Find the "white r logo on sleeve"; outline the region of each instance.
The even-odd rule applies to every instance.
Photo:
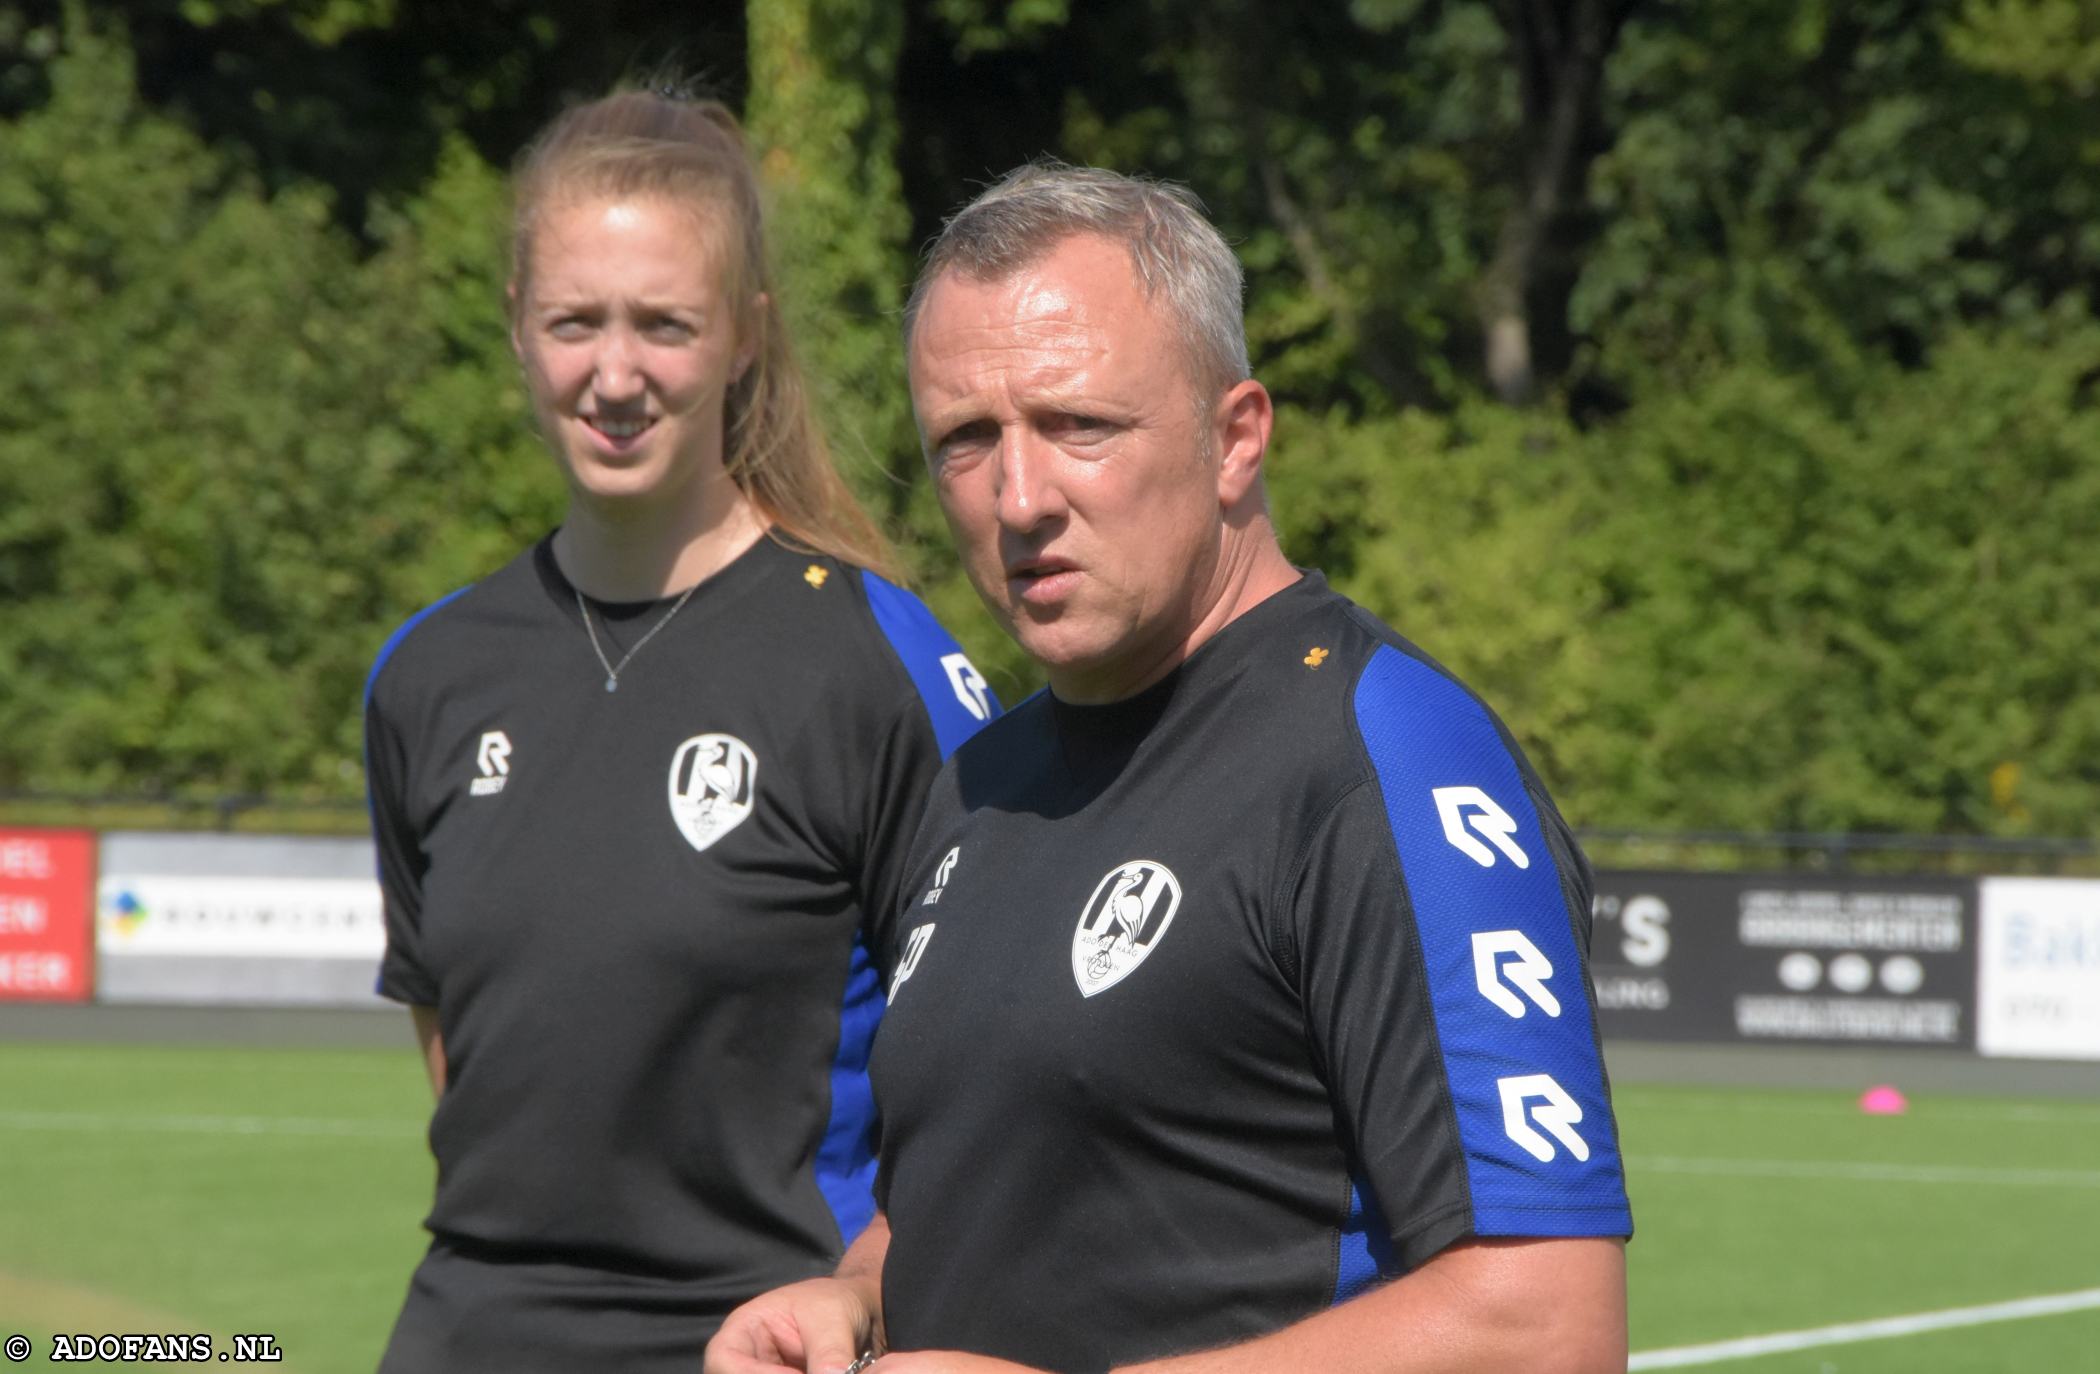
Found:
[[[1587,1161],[1591,1150],[1572,1126],[1584,1118],[1580,1105],[1548,1074],[1533,1074],[1498,1079],[1506,1135],[1540,1162],[1551,1162],[1557,1154],[1553,1144],[1533,1126],[1542,1127],[1562,1144],[1579,1161]]]
[[[1471,937],[1477,988],[1488,1000],[1513,1018],[1522,1018],[1528,1009],[1512,988],[1519,990],[1550,1017],[1561,1015],[1561,1003],[1545,985],[1554,972],[1551,962],[1521,930],[1478,932]],[[1515,956],[1504,962],[1501,955]]]
[[[958,700],[973,717],[980,721],[989,720],[991,715],[987,682],[963,652],[945,655],[940,661],[947,674],[952,689]]]
[[[1495,854],[1468,830],[1468,826],[1489,841],[1520,869],[1529,868],[1528,856],[1513,838],[1518,826],[1516,821],[1480,788],[1471,786],[1455,786],[1434,789],[1432,794],[1446,837],[1450,843],[1483,867],[1494,867]]]

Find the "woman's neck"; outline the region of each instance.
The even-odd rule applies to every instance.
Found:
[[[672,508],[632,508],[627,504],[571,500],[564,522],[554,539],[553,554],[565,577],[588,597],[609,602],[645,601],[679,593],[726,567],[763,536],[767,524],[743,494],[725,481],[733,497],[723,502],[696,503]]]

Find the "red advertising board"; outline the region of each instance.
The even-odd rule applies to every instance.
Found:
[[[95,842],[91,831],[0,828],[0,1001],[86,1001],[91,993],[93,933],[92,912]]]

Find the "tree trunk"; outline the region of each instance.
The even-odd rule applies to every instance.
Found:
[[[898,126],[894,89],[903,35],[903,9],[895,0],[750,0],[747,7],[750,83],[747,118],[769,193],[769,229],[777,287],[842,469],[875,510],[900,514],[919,461],[896,333],[909,262],[905,247],[910,228],[897,162]]]
[[[1509,405],[1526,405],[1538,397],[1542,369],[1540,330],[1564,336],[1566,302],[1572,274],[1548,287],[1545,270],[1557,254],[1566,254],[1590,165],[1603,145],[1597,134],[1599,100],[1604,69],[1624,21],[1639,0],[1498,0],[1493,9],[1507,34],[1518,73],[1522,105],[1520,182],[1498,232],[1495,253],[1478,284],[1477,303],[1487,377],[1496,394]],[[1550,359],[1556,370],[1566,359]]]

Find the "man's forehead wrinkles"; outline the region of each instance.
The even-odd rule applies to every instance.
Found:
[[[944,411],[956,408],[1030,411],[1045,403],[1067,403],[1077,400],[1108,400],[1110,388],[1101,384],[1097,353],[1076,353],[1068,357],[1044,358],[1039,355],[1020,357],[980,356],[970,367],[933,381],[929,389],[939,397],[937,407]]]
[[[1036,393],[1070,394],[1086,391],[1096,383],[1110,351],[1098,341],[1071,339],[1054,348],[1004,335],[989,335],[978,346],[936,349],[922,373],[921,385],[944,398],[972,397],[987,394],[1018,397]]]
[[[1107,344],[1100,331],[1083,322],[1061,317],[1010,319],[989,315],[940,325],[928,332],[928,343],[936,353],[1009,352],[1024,349],[1047,349],[1063,352],[1073,350],[1101,351]]]

